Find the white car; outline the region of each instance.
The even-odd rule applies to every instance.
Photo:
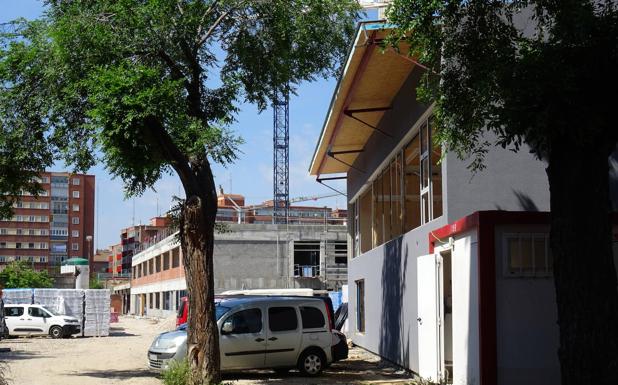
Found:
[[[340,338],[332,332],[332,317],[324,299],[314,297],[270,296],[246,296],[219,297],[216,302],[216,316],[220,337],[221,369],[225,371],[236,371],[246,369],[273,369],[278,372],[284,372],[296,367],[303,375],[312,376],[319,375],[333,360],[333,348],[340,343]],[[153,342],[148,351],[149,368],[159,371],[167,369],[171,361],[185,359],[187,352],[187,338],[186,325],[175,331],[161,334]]]
[[[55,313],[51,310],[41,305],[15,304],[6,304],[4,308],[5,321],[7,330],[9,336],[30,335],[49,335],[53,338],[69,337],[80,332],[81,328],[79,320],[74,317]]]

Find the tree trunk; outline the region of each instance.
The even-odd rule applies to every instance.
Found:
[[[215,318],[214,291],[213,251],[214,243],[214,227],[217,209],[216,191],[213,176],[208,162],[205,158],[191,164],[192,183],[185,184],[186,199],[183,206],[180,221],[180,235],[188,294],[189,303],[188,322],[188,355],[191,368],[191,385],[220,384],[220,363],[218,331]]]
[[[563,385],[606,385],[618,383],[618,297],[616,271],[612,251],[612,233],[608,157],[611,151],[604,149],[605,143],[588,144],[586,149],[581,143],[563,143],[552,147],[547,170],[551,195],[551,247],[554,263],[554,274],[560,336],[559,358]]]

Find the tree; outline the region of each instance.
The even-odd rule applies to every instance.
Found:
[[[23,261],[14,261],[5,267],[5,269],[0,272],[0,282],[4,288],[49,288],[53,287],[53,280],[45,270],[37,271],[29,267],[27,263]]]
[[[472,169],[483,168],[483,157],[491,143],[486,141],[486,132],[497,136],[497,145],[518,149],[525,143],[546,163],[550,190],[551,228],[550,241],[554,264],[554,276],[560,332],[559,357],[563,384],[615,384],[618,365],[618,298],[616,272],[612,256],[608,156],[617,149],[618,123],[615,113],[615,92],[618,84],[618,17],[616,1],[453,1],[394,0],[389,12],[390,21],[400,28],[390,39],[391,45],[406,39],[412,46],[410,54],[427,67],[420,91],[423,99],[435,101],[439,140],[462,157],[472,156]]]
[[[218,383],[220,379],[218,337],[214,315],[213,234],[217,205],[211,162],[225,164],[234,160],[241,139],[228,130],[241,100],[256,103],[262,111],[277,92],[293,92],[300,82],[334,74],[345,55],[353,30],[358,7],[353,0],[98,0],[48,0],[45,16],[33,21],[18,20],[8,26],[0,41],[0,125],[4,138],[0,140],[1,161],[0,192],[14,193],[22,189],[36,189],[30,177],[59,159],[82,171],[96,162],[95,149],[99,149],[109,172],[125,180],[127,195],[138,195],[151,186],[165,173],[176,173],[187,197],[180,204],[179,230],[190,303],[189,340],[193,384]]]

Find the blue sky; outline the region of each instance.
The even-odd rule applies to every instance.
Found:
[[[272,110],[268,109],[260,115],[254,105],[243,104],[236,123],[231,128],[246,141],[241,147],[240,158],[233,164],[226,167],[214,166],[215,183],[223,187],[225,191],[245,195],[247,203],[258,203],[272,198]],[[155,187],[156,191],[149,191],[139,198],[125,200],[123,192],[123,180],[112,179],[102,164],[90,169],[89,173],[96,176],[97,188],[97,197],[95,227],[95,244],[97,248],[103,248],[119,242],[120,229],[136,224],[148,222],[150,218],[168,209],[173,195],[182,196],[182,189],[175,175],[169,176],[159,181]],[[336,84],[336,79],[329,79],[301,85],[298,90],[298,95],[290,99],[290,197],[331,194],[332,191],[316,182],[314,177],[310,177],[307,170]],[[31,0],[0,0],[0,23],[22,17],[30,19],[38,17],[43,11],[41,1]],[[304,203],[308,205],[315,205],[345,208],[346,204],[344,197],[340,196]],[[345,192],[344,182],[330,182],[329,184]]]

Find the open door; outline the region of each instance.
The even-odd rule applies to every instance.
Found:
[[[439,255],[432,254],[418,257],[417,262],[418,316],[417,320],[418,334],[419,370],[419,375],[423,378],[437,383],[440,379],[440,346],[439,291],[438,285],[439,279],[438,275],[439,271]]]

